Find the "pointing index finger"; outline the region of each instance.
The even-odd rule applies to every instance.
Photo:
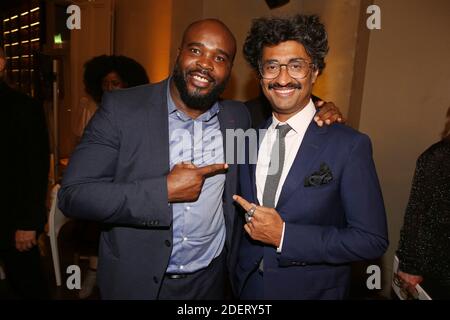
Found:
[[[213,164],[202,167],[201,167],[197,169],[200,174],[204,176],[217,174],[218,173],[228,168],[228,166],[225,162],[225,164]]]
[[[250,210],[254,205],[250,203],[245,199],[240,196],[236,195],[234,195],[233,198],[242,208],[246,211]]]

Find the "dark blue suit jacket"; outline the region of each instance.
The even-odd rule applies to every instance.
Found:
[[[59,208],[69,217],[99,221],[104,223],[106,230],[102,232],[100,241],[98,281],[103,299],[156,299],[162,279],[167,267],[172,248],[172,209],[168,202],[166,177],[169,172],[169,148],[168,111],[166,98],[167,80],[153,85],[146,85],[112,92],[105,95],[101,106],[87,127],[81,141],[72,156],[59,193]],[[232,236],[239,222],[231,196],[236,193],[238,174],[237,165],[230,164],[226,177],[223,201],[227,237],[226,239],[227,263],[229,270],[234,270],[238,241],[232,241]],[[250,128],[250,119],[246,108],[242,103],[231,101],[221,101],[218,115],[221,129],[224,135],[226,129]]]
[[[384,253],[388,245],[388,239],[384,204],[372,156],[371,142],[367,136],[341,124],[319,127],[312,121],[307,130],[297,155],[284,184],[276,208],[285,222],[285,235],[281,254],[276,253],[276,248],[253,241],[247,234],[243,237],[239,254],[236,275],[237,287],[240,291],[249,274],[257,269],[261,258],[264,257],[264,298],[269,299],[344,299],[348,293],[350,274],[350,262],[360,260],[379,258]],[[240,181],[242,196],[251,202],[258,203],[256,191],[255,176],[256,165],[244,165],[241,169]],[[334,178],[328,184],[306,187],[305,178],[318,171],[322,163],[328,164]],[[263,127],[268,128],[272,119]]]

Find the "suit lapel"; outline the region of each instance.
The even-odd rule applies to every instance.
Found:
[[[157,130],[158,139],[149,139],[150,143],[150,150],[158,150],[159,156],[155,157],[161,161],[161,166],[165,166],[168,173],[170,169],[169,133],[168,126],[167,88],[168,84],[168,79],[152,86],[148,98],[148,104],[150,105],[148,109],[148,127],[149,137],[154,137]]]
[[[326,144],[326,134],[328,129],[327,126],[320,127],[313,121],[309,125],[297,154],[288,174],[281,191],[279,199],[277,204],[277,208],[282,207],[287,201],[294,191],[303,186],[305,178],[311,170],[311,169],[315,164],[317,158],[321,153]]]
[[[223,139],[223,149],[225,162],[227,162],[227,147],[226,134],[226,129],[235,129],[237,124],[235,119],[232,113],[228,111],[225,105],[224,101],[219,102],[219,107],[218,118],[221,132]],[[223,195],[224,200],[228,197],[232,196],[231,192],[235,192],[230,190],[230,184],[237,183],[236,165],[235,160],[233,163],[229,163],[229,167],[226,173],[225,177],[226,177],[224,189],[225,191]],[[235,153],[236,155],[236,147],[235,149]],[[231,146],[235,147],[234,144]]]

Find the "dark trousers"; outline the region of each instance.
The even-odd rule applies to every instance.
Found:
[[[49,299],[49,293],[48,284],[42,270],[38,246],[35,246],[27,252],[20,252],[14,248],[0,251],[0,259],[3,263],[5,268],[6,278],[11,294],[4,298],[19,299]]]
[[[193,273],[181,275],[171,275],[167,274],[164,278],[159,293],[158,299],[163,300],[223,300],[225,297],[225,288],[226,268],[225,264],[226,254],[225,256],[225,249],[220,255],[211,262],[209,266]]]

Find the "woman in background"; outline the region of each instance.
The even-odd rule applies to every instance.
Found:
[[[429,293],[432,299],[450,299],[450,107],[447,112],[447,121],[442,136],[442,140],[429,147],[418,159],[409,200],[404,219],[404,224],[401,231],[399,247],[397,253],[400,262],[398,276],[412,288],[418,283]]]
[[[81,112],[79,119],[74,128],[75,134],[79,140],[83,133],[85,127],[95,112],[98,106],[100,106],[102,97],[104,92],[110,91],[118,89],[132,87],[150,83],[145,69],[139,63],[132,59],[125,56],[106,55],[102,55],[93,58],[85,63],[84,68],[84,73],[83,77],[85,90],[89,97],[82,97],[80,102]]]

